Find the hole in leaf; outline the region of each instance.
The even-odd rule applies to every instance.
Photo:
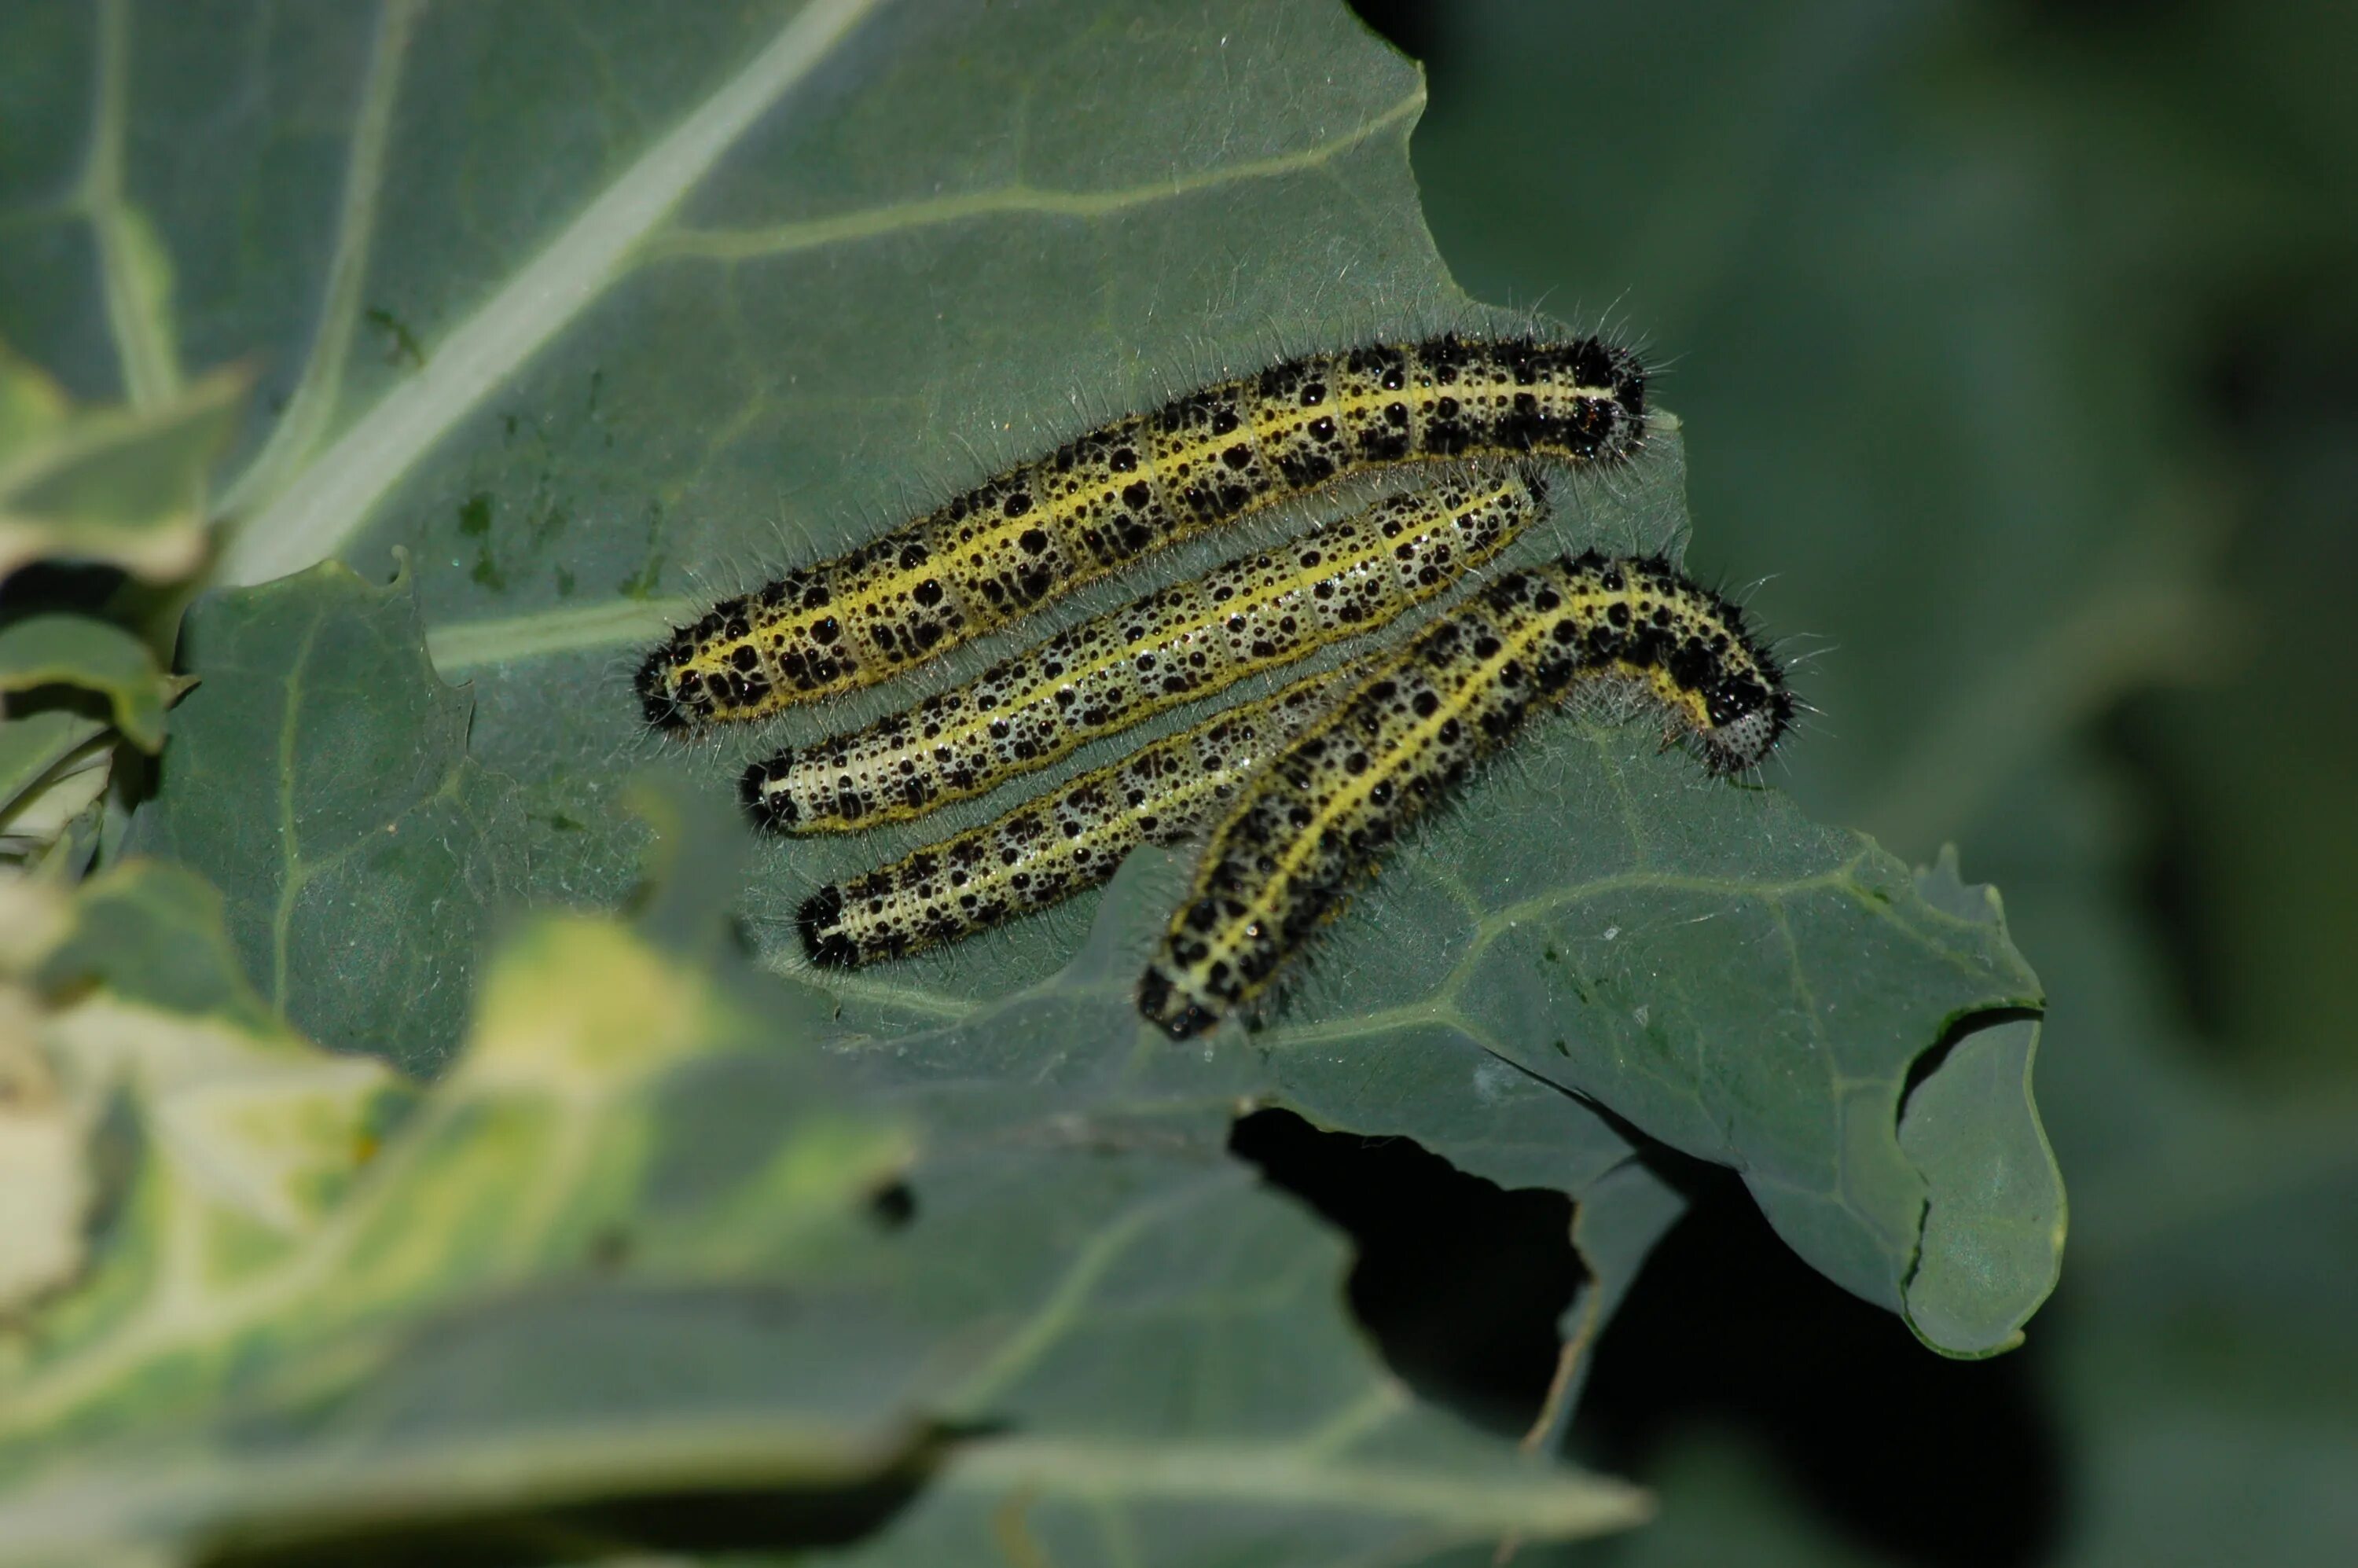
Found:
[[[1509,1190],[1463,1172],[1409,1140],[1321,1131],[1290,1111],[1263,1110],[1239,1119],[1231,1131],[1230,1150],[1350,1236],[1358,1252],[1347,1286],[1350,1305],[1391,1368],[1418,1392],[1497,1431],[1520,1437],[1540,1408],[1553,1373],[1560,1346],[1558,1324],[1584,1274],[1569,1239],[1573,1206],[1565,1194],[1538,1189]]]

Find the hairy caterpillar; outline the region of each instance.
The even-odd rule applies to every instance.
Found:
[[[946,944],[1053,904],[1109,879],[1127,853],[1144,843],[1174,844],[1193,836],[1288,735],[1316,718],[1348,678],[1337,670],[1303,677],[1266,698],[1236,706],[1069,782],[990,822],[919,849],[885,867],[819,890],[801,905],[797,924],[808,957],[822,968],[850,968]]]
[[[990,668],[974,679],[859,730],[752,764],[741,777],[741,795],[759,827],[798,833],[845,831],[914,817],[1055,762],[1084,744],[1342,639],[1375,629],[1446,589],[1466,568],[1490,558],[1520,534],[1543,504],[1537,483],[1515,472],[1456,475],[1282,544],[1228,561],[1200,579],[1174,585],[1086,622]]]
[[[1411,638],[1257,772],[1216,827],[1138,992],[1141,1012],[1177,1039],[1202,1032],[1270,985],[1284,963],[1332,916],[1382,849],[1481,760],[1507,745],[1533,710],[1574,683],[1616,678],[1651,697],[1715,773],[1759,763],[1788,726],[1794,708],[1776,662],[1747,632],[1736,609],[1657,558],[1605,558],[1592,552],[1510,574]]]
[[[867,687],[995,629],[1163,547],[1339,479],[1418,460],[1547,458],[1582,464],[1627,459],[1643,443],[1644,373],[1631,354],[1595,339],[1476,341],[1450,336],[1304,356],[1182,396],[1153,411],[1120,419],[992,479],[846,556],[795,570],[752,593],[724,600],[651,653],[636,684],[647,721],[666,730],[764,717],[801,702]]]

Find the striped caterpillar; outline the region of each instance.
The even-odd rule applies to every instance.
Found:
[[[1789,725],[1794,708],[1776,662],[1746,631],[1738,610],[1655,557],[1607,559],[1591,552],[1508,575],[1377,663],[1368,676],[1257,771],[1212,831],[1183,902],[1139,985],[1140,1011],[1175,1039],[1199,1033],[1264,990],[1343,903],[1385,849],[1481,762],[1508,744],[1533,713],[1578,683],[1616,680],[1650,697],[1714,773],[1735,772],[1762,762]]]
[[[798,833],[848,831],[914,817],[1057,762],[1082,745],[1340,640],[1376,629],[1445,589],[1471,567],[1489,559],[1521,533],[1543,504],[1535,481],[1509,472],[1458,475],[1224,565],[1086,622],[991,667],[974,679],[857,730],[752,764],[741,781],[741,795],[759,827]]]
[[[807,955],[820,968],[849,968],[941,946],[1049,906],[1109,879],[1129,851],[1144,844],[1174,845],[1192,838],[1287,736],[1316,717],[1347,679],[1331,670],[1303,677],[1271,696],[1219,711],[1189,729],[1150,743],[1109,765],[1087,773],[986,824],[916,850],[890,865],[820,890],[802,903],[796,923]]]
[[[645,719],[665,731],[766,717],[800,703],[868,687],[994,630],[1167,546],[1346,478],[1425,460],[1543,458],[1581,465],[1625,460],[1643,444],[1645,375],[1633,356],[1597,339],[1479,341],[1449,336],[1307,355],[1174,399],[1156,410],[1120,419],[996,476],[848,555],[792,571],[754,592],[721,601],[648,655],[635,683]]]

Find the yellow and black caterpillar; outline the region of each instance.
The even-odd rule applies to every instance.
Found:
[[[1266,697],[1217,712],[1194,727],[1150,743],[1109,765],[1084,773],[989,823],[912,852],[890,865],[821,889],[800,905],[797,924],[806,955],[818,967],[842,968],[904,956],[957,940],[1052,905],[1108,880],[1129,852],[1143,844],[1173,845],[1192,838],[1287,737],[1317,716],[1347,678],[1336,671],[1304,677]]]
[[[1286,542],[1258,550],[1083,622],[990,667],[975,678],[853,731],[751,764],[741,780],[741,795],[758,827],[792,833],[848,831],[914,817],[1052,764],[1087,743],[1340,640],[1376,630],[1450,587],[1468,568],[1490,558],[1520,535],[1544,505],[1537,481],[1512,471],[1453,475]]]
[[[1176,1039],[1200,1033],[1267,988],[1405,827],[1439,803],[1475,765],[1508,744],[1532,713],[1577,683],[1618,680],[1656,703],[1714,772],[1734,772],[1760,762],[1788,727],[1794,708],[1776,660],[1746,632],[1738,610],[1657,558],[1605,558],[1591,552],[1508,575],[1407,641],[1256,772],[1212,832],[1184,901],[1139,986],[1140,1011]]]
[[[1583,465],[1624,460],[1644,441],[1645,375],[1634,356],[1598,339],[1479,341],[1449,336],[1307,355],[1182,396],[1153,411],[1121,418],[1001,474],[848,555],[795,570],[752,593],[723,600],[648,655],[635,683],[645,719],[665,731],[769,716],[795,704],[867,687],[993,630],[1174,543],[1349,476],[1421,461],[1538,457]]]

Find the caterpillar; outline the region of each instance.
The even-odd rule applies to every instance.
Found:
[[[1431,488],[1400,495],[1294,540],[1228,561],[1201,579],[1174,585],[1082,623],[991,667],[971,681],[857,730],[751,764],[741,779],[741,795],[757,825],[779,832],[849,831],[918,816],[946,804],[985,794],[1013,776],[1048,766],[1088,742],[1339,640],[1377,628],[1446,589],[1466,568],[1490,558],[1521,532],[1543,503],[1536,481],[1509,472],[1452,477]]]
[[[1271,985],[1282,967],[1342,905],[1347,892],[1390,843],[1478,762],[1508,744],[1533,711],[1576,682],[1615,678],[1654,699],[1714,773],[1737,771],[1762,762],[1790,722],[1794,706],[1774,658],[1747,633],[1737,610],[1656,557],[1608,559],[1591,552],[1508,575],[1405,643],[1256,773],[1217,826],[1137,993],[1141,1013],[1177,1040],[1203,1032]]]
[[[796,923],[806,954],[817,967],[847,968],[950,943],[1061,901],[1109,878],[1128,852],[1144,843],[1174,844],[1192,837],[1287,736],[1316,717],[1347,678],[1336,670],[1304,676],[1268,697],[1217,712],[1195,726],[1147,744],[1118,762],[1089,772],[987,824],[914,851],[896,862],[817,892],[801,904]]]
[[[1303,356],[1183,395],[1152,411],[1121,418],[1000,474],[848,555],[794,570],[754,592],[723,600],[648,654],[635,681],[645,719],[664,731],[769,716],[795,704],[868,687],[986,633],[1172,544],[1343,478],[1421,460],[1546,458],[1581,465],[1626,460],[1643,444],[1645,375],[1633,355],[1596,339],[1478,341],[1448,336]]]

